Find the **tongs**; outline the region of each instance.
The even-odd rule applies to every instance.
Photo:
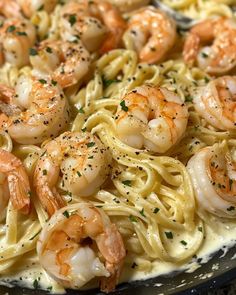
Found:
[[[158,8],[164,12],[169,15],[175,20],[178,27],[183,30],[187,30],[197,23],[197,21],[191,18],[187,17],[180,13],[172,9],[165,4],[163,3],[159,0],[153,0],[152,3],[152,5]]]
[[[193,19],[185,16],[182,14],[172,9],[159,0],[153,0],[152,3],[152,5],[158,8],[172,17],[176,22],[178,28],[182,30],[187,30],[189,29],[199,21]],[[231,10],[236,12],[236,6],[233,6]]]

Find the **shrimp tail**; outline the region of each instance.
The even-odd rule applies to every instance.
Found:
[[[12,154],[0,148],[0,171],[7,174],[8,186],[11,200],[14,208],[24,214],[29,214],[30,210],[30,186],[28,176],[24,167],[21,161]]]
[[[9,190],[11,198],[12,203],[15,209],[26,215],[30,213],[30,187],[29,183],[28,178],[25,172],[22,168],[20,168],[21,172],[19,173],[13,173],[8,176]]]
[[[191,33],[187,39],[185,43],[183,51],[184,61],[191,66],[194,64],[195,60],[196,60],[200,45],[200,38],[197,34],[193,33]]]
[[[104,249],[105,245],[110,247],[106,247],[107,250],[106,255],[103,250],[103,254],[106,260],[106,268],[110,275],[109,277],[104,277],[102,278],[100,283],[100,287],[103,292],[108,293],[114,290],[118,282],[126,253],[125,249],[123,246],[123,241],[121,236],[115,224],[113,224],[108,228],[106,230],[105,234],[105,239],[103,238],[99,238],[101,239],[96,242],[98,242],[98,246],[100,249]]]
[[[100,53],[103,54],[109,52],[111,50],[116,48],[119,42],[119,40],[120,38],[114,35],[110,32],[109,32],[102,45],[100,49]]]
[[[38,194],[40,201],[44,209],[45,209],[49,216],[51,216],[59,209],[65,206],[66,204],[66,202],[64,200],[56,190],[54,187],[51,191],[49,188],[50,187],[46,185],[45,187],[39,187],[41,188],[36,187],[36,191],[41,191]]]
[[[12,102],[13,96],[14,98],[15,93],[14,89],[3,84],[0,84],[0,101],[3,101],[4,103],[8,103],[8,104]]]
[[[118,266],[114,264],[107,262],[106,263],[106,269],[109,271],[110,275],[109,277],[103,277],[100,282],[100,288],[102,292],[108,293],[114,290],[118,282],[121,272],[121,270],[123,263]]]

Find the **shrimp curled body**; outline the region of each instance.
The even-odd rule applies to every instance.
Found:
[[[208,83],[209,84],[200,89],[194,97],[194,104],[196,109],[199,113],[207,122],[213,126],[222,130],[236,130],[236,76],[225,76],[214,80]]]
[[[60,26],[60,30],[62,39],[71,41],[80,39],[86,48],[91,52],[99,50],[103,53],[118,47],[121,41],[122,35],[126,27],[126,24],[118,10],[113,5],[106,1],[96,0],[94,1],[84,0],[79,2],[75,1],[68,2],[62,9]]]
[[[123,37],[123,40],[127,48],[135,50],[138,52],[141,63],[142,62],[154,63],[160,61],[171,48],[174,44],[176,37],[176,27],[174,21],[165,14],[159,10],[151,7],[142,8],[133,14],[129,20],[128,28]]]
[[[54,8],[58,1],[56,0],[17,0],[18,4],[20,5],[21,9],[26,17],[31,18],[34,13],[43,8],[43,10],[49,13],[53,11]]]
[[[232,19],[220,18],[215,19],[209,19],[202,22],[194,26],[190,31],[185,43],[184,48],[183,54],[185,62],[192,65],[197,61],[198,66],[207,72],[211,74],[222,74],[227,72],[236,66],[236,21]],[[201,48],[201,44],[207,43],[211,42],[212,40],[213,42],[211,46],[206,46]]]
[[[90,63],[90,55],[86,49],[82,45],[67,41],[43,41],[37,49],[37,54],[30,57],[30,61],[34,68],[33,72],[35,76],[40,77],[44,77],[50,75],[52,79],[58,82],[62,88],[65,88],[73,85],[80,81],[87,73],[89,69]]]
[[[108,176],[111,159],[110,153],[108,151],[98,138],[89,133],[69,132],[65,132],[55,139],[47,143],[45,147],[46,152],[39,160],[35,169],[34,182],[37,194],[43,206],[50,216],[51,215],[66,203],[63,198],[58,192],[55,186],[58,180],[60,171],[62,174],[63,185],[66,190],[77,196],[87,196],[91,195],[98,190],[100,186]]]
[[[29,62],[29,49],[34,45],[36,38],[36,32],[34,27],[28,20],[24,19],[9,19],[5,21],[0,29],[0,40],[1,64],[7,62],[18,67],[26,66]]]
[[[0,220],[4,214],[4,210],[6,206],[9,199],[10,199],[15,209],[19,211],[24,214],[28,214],[30,210],[30,186],[28,176],[24,167],[21,161],[11,153],[4,150],[0,148]]]
[[[164,153],[181,138],[186,129],[188,118],[188,112],[187,108],[181,100],[178,95],[164,88],[158,88],[145,85],[136,88],[130,92],[124,97],[119,106],[116,115],[117,133],[121,140],[128,145],[139,149],[145,147],[153,152]]]
[[[38,144],[51,137],[57,136],[59,132],[63,130],[69,120],[69,109],[67,101],[59,86],[55,85],[54,81],[49,79],[47,80],[42,79],[38,80],[23,75],[18,78],[16,89],[16,94],[14,90],[10,89],[8,94],[13,93],[16,95],[8,98],[8,108],[13,109],[12,114],[7,113],[8,116],[3,124],[2,128],[7,130],[9,134],[16,142],[24,144]],[[0,86],[0,91],[5,90],[6,86]],[[0,108],[4,113],[4,108],[2,109],[0,103]],[[0,98],[0,100],[3,100],[4,96]]]
[[[234,208],[236,204],[236,164],[232,159],[231,155],[224,143],[218,144],[218,143],[212,146],[206,147],[197,152],[189,161],[187,167],[191,177],[199,207],[204,209],[207,211],[222,217],[235,218],[235,212]]]
[[[7,18],[12,18],[10,17],[17,18],[21,18],[22,16],[21,12],[21,8],[19,4],[18,4],[16,0],[0,0],[0,14]]]
[[[77,203],[61,209],[54,214],[50,220],[44,227],[40,235],[37,247],[40,263],[48,273],[52,277],[61,284],[67,288],[72,288],[76,289],[81,287],[95,277],[100,277],[101,281],[101,287],[102,291],[109,292],[113,290],[118,280],[126,253],[121,235],[115,225],[110,222],[109,218],[103,210],[99,209],[88,203]],[[100,252],[100,257],[96,256]]]

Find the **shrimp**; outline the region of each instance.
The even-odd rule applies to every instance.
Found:
[[[41,9],[49,13],[52,12],[58,1],[56,0],[17,0],[18,4],[21,8],[25,16],[29,18],[36,12]]]
[[[33,67],[34,67],[33,74],[38,77],[43,77],[50,75],[52,79],[58,82],[62,88],[74,85],[86,75],[89,69],[90,63],[90,55],[86,49],[82,45],[67,41],[43,41],[30,57],[30,61]]]
[[[145,6],[149,4],[150,0],[109,0],[110,3],[114,5],[122,12],[126,12],[137,9],[141,7]]]
[[[124,44],[127,48],[132,49],[138,52],[140,61],[143,62],[154,63],[160,61],[171,48],[175,42],[176,36],[176,26],[173,20],[161,11],[157,9],[150,7],[146,7],[140,9],[131,16],[128,23],[128,28],[125,33],[123,37]]]
[[[29,62],[29,50],[33,45],[36,39],[36,34],[34,26],[27,20],[23,19],[10,19],[5,21],[0,29],[0,38],[1,64],[5,61],[15,66],[20,67],[27,65]]]
[[[15,209],[24,214],[28,214],[30,210],[30,194],[31,194],[29,181],[28,176],[24,167],[21,161],[11,153],[0,148],[0,216],[2,217],[4,211],[9,199],[10,199]]]
[[[225,73],[229,71],[236,66],[236,24],[235,20],[221,17],[219,18],[206,20],[196,25],[191,29],[189,34],[186,39],[183,52],[183,56],[186,63],[192,65],[196,62],[199,67],[207,72],[211,74],[221,74]],[[201,44],[208,43],[212,41],[213,42],[211,46],[206,46],[201,48]]]
[[[128,145],[138,149],[145,147],[153,152],[163,153],[167,151],[170,147],[178,142],[185,131],[188,120],[188,109],[181,100],[175,93],[164,88],[157,88],[152,86],[144,85],[134,89],[124,96],[117,111],[116,116],[117,133],[121,140]]]
[[[199,89],[193,99],[194,103],[196,109],[199,113],[207,122],[213,126],[222,130],[236,130],[236,76],[225,76],[211,81],[205,86]]]
[[[17,0],[0,0],[0,14],[6,17],[6,18],[10,18],[12,17],[17,18],[21,18],[22,16],[21,12],[21,8],[17,2],[15,1]]]
[[[215,145],[206,147],[197,152],[188,162],[187,167],[189,173],[191,177],[199,207],[204,209],[207,211],[222,217],[235,217],[236,210],[234,210],[236,205],[236,164],[233,160],[225,142],[215,144]]]
[[[118,47],[121,41],[122,35],[126,27],[126,24],[119,12],[113,5],[105,1],[93,0],[95,1],[84,0],[78,1],[80,2],[74,1],[70,2],[64,6],[62,10],[60,28],[62,39],[71,40],[79,37],[86,48],[91,52],[96,51],[100,48],[100,52],[103,53]]]
[[[51,137],[57,136],[65,127],[69,120],[69,107],[66,99],[60,88],[54,80],[34,79],[23,75],[19,77],[15,90],[10,88],[9,95],[13,93],[14,95],[8,98],[5,109],[0,105],[0,109],[5,113],[5,121],[2,126],[16,142],[24,144],[38,144]],[[6,92],[6,86],[0,85],[0,94],[4,89]],[[0,100],[4,103],[4,96],[0,96]],[[6,109],[10,109],[7,114]]]
[[[34,184],[38,196],[44,208],[50,216],[59,208],[64,206],[65,202],[63,198],[56,189],[56,185],[60,172],[62,173],[62,182],[65,189],[75,195],[85,197],[94,194],[106,179],[109,174],[111,160],[111,156],[109,152],[99,139],[95,136],[86,132],[82,133],[78,132],[65,132],[55,139],[47,143],[45,147],[46,152],[39,160],[36,167],[34,177]]]
[[[44,226],[39,238],[37,246],[37,251],[39,255],[39,261],[43,267],[51,277],[67,288],[71,288],[78,289],[95,277],[99,277],[101,281],[101,290],[107,293],[114,290],[119,278],[126,253],[122,238],[115,224],[111,223],[109,218],[102,209],[98,209],[93,205],[89,203],[78,203],[62,208],[54,214],[48,223]]]

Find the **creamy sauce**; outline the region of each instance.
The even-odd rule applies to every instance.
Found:
[[[201,263],[207,263],[211,258],[213,254],[221,249],[223,250],[223,255],[225,255],[230,248],[236,244],[236,222],[227,222],[216,220],[214,228],[210,227],[209,225],[205,225],[205,238],[200,250],[196,253],[198,258],[194,258],[186,264],[180,265],[168,262],[162,262],[158,260],[152,262],[152,269],[149,271],[140,271],[138,265],[134,268],[126,265],[121,276],[121,282],[138,280],[142,280],[170,273],[174,271],[178,271],[193,272],[200,267],[199,260]],[[32,288],[40,288],[51,291],[53,293],[61,294],[65,292],[64,288],[59,285],[47,275],[45,271],[38,265],[28,266],[26,270],[20,272],[16,275],[8,276],[1,276],[0,284],[11,287],[17,284],[23,287]],[[209,278],[213,275],[213,272],[199,276],[197,277],[201,280]],[[213,264],[212,271],[216,270],[220,267],[218,264]],[[90,282],[85,289],[96,286]],[[158,288],[161,284],[157,282],[155,286]],[[232,259],[236,258],[234,255]],[[183,285],[185,284],[183,280]]]

